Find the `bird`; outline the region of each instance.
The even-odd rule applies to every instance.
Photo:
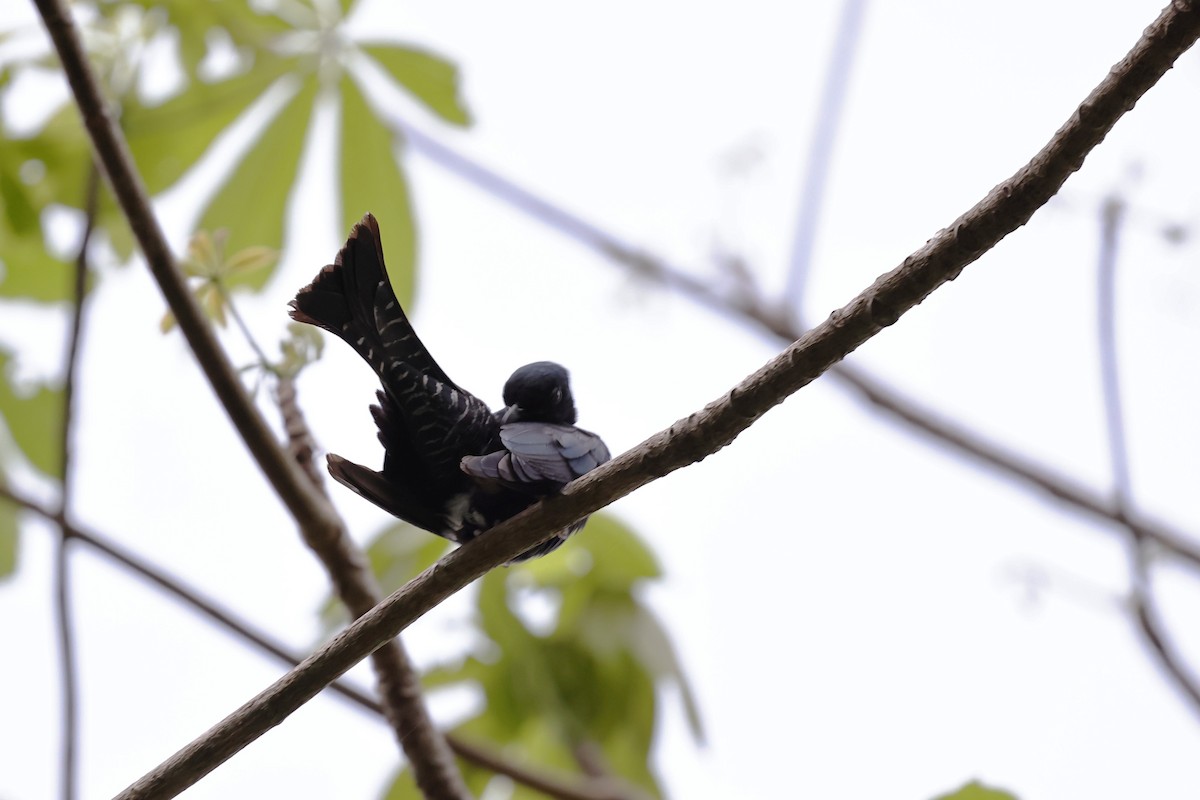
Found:
[[[322,328],[344,340],[376,373],[382,383],[370,408],[384,452],[382,470],[373,470],[332,453],[327,455],[327,469],[335,480],[399,519],[462,545],[610,459],[609,450],[599,436],[576,426],[577,412],[567,369],[551,361],[538,361],[516,369],[503,387],[503,408],[493,413],[484,401],[452,381],[419,339],[395,295],[386,270],[378,223],[369,213],[355,225],[333,263],[324,267],[288,304],[292,319]],[[551,552],[586,524],[586,516],[512,560],[522,561]]]

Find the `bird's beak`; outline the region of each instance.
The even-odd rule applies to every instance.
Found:
[[[499,419],[501,424],[507,424],[518,418],[521,410],[519,406],[514,404],[504,408],[500,414]]]

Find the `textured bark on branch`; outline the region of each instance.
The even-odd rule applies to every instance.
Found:
[[[1055,193],[1123,113],[1163,75],[1200,34],[1200,14],[1196,3],[1177,0],[1149,27],[1133,49],[1091,93],[1044,148],[1025,166],[915,253],[724,396],[565,488],[562,495],[545,500],[450,554],[377,606],[303,663],[121,794],[121,798],[172,797],[289,715],[327,684],[445,598],[491,569],[550,536],[551,532],[655,479],[718,451],[767,411],[861,345],[1021,225]]]

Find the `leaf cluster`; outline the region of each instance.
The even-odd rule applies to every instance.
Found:
[[[463,659],[431,669],[422,676],[428,690],[467,686],[481,697],[481,708],[454,729],[462,738],[502,746],[510,759],[572,771],[598,766],[658,797],[662,794],[650,758],[660,689],[671,684],[680,692],[695,736],[702,737],[698,712],[688,683],[665,629],[640,596],[646,585],[663,577],[658,561],[635,533],[609,514],[598,514],[564,547],[545,557],[489,573],[480,581],[470,621],[475,641]],[[367,548],[371,565],[385,591],[394,591],[444,554],[446,542],[402,523],[384,529]],[[536,797],[530,790],[463,763],[464,776],[474,794],[514,798]],[[420,797],[407,767],[399,773],[386,796],[397,799]],[[323,611],[328,622],[342,611],[332,600]]]

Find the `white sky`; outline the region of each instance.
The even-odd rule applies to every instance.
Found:
[[[1008,788],[1025,800],[1195,797],[1200,790],[1200,722],[1143,651],[1120,604],[1127,580],[1121,539],[874,416],[832,384],[820,381],[784,404],[720,453],[622,500],[611,509],[655,545],[669,575],[649,596],[671,628],[699,694],[710,742],[692,745],[676,697],[666,697],[658,762],[670,794],[680,798],[927,798],[976,777]],[[768,289],[782,287],[801,175],[837,4],[628,2],[584,5],[523,0],[511,3],[370,2],[355,26],[427,45],[460,62],[476,126],[452,133],[401,100],[397,112],[513,179],[645,248],[708,274],[714,239],[741,248]],[[964,423],[1102,489],[1109,480],[1093,328],[1098,204],[1109,191],[1125,190],[1136,209],[1123,242],[1118,321],[1134,485],[1140,509],[1200,531],[1196,350],[1200,293],[1195,243],[1169,247],[1155,228],[1161,218],[1196,225],[1198,60],[1192,52],[1119,125],[1057,199],[1006,242],[853,357]],[[872,4],[834,161],[806,312],[816,320],[841,305],[1026,162],[1158,13],[1160,1]],[[512,367],[546,357],[571,367],[582,420],[618,453],[713,399],[771,356],[777,344],[628,278],[621,270],[413,155],[408,162],[420,218],[422,271],[415,325],[454,379],[493,402]],[[163,304],[144,269],[108,272],[92,307],[83,369],[77,515],[301,648],[313,643],[325,581],[220,412],[179,336],[157,334]],[[109,797],[273,681],[283,670],[81,549],[73,560],[83,701],[82,797]],[[50,798],[57,790],[58,712],[50,582],[53,532],[28,524],[17,577],[0,586],[0,638],[9,644],[0,679],[0,798]],[[319,698],[200,783],[187,797],[375,798],[394,766],[395,746],[385,727],[334,698]],[[379,458],[368,413],[374,377],[348,349],[334,341],[300,385],[308,418],[323,446],[366,464]],[[310,182],[291,210],[305,222],[269,291],[240,305],[260,338],[272,342],[283,328],[285,301],[335,254],[342,238],[328,210],[327,136],[313,138]],[[5,308],[0,340],[21,347],[26,375],[56,371],[63,337],[35,311]],[[1176,641],[1200,664],[1200,587],[1172,573],[1158,582]],[[454,603],[417,623],[406,641],[423,664],[455,650]],[[384,523],[383,512],[336,488],[335,500],[363,541]],[[192,184],[162,205],[172,242],[185,244]],[[1033,603],[1014,574],[1033,567],[1050,578]],[[752,169],[732,176],[722,165],[755,151]],[[435,698],[435,712],[450,720],[459,704]],[[0,0],[5,13],[31,13],[15,0]]]

